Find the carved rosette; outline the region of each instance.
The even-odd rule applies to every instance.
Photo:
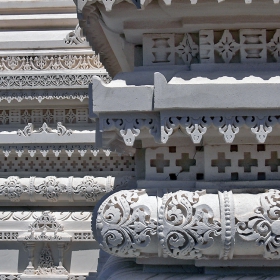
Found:
[[[110,184],[110,186],[106,186],[105,184],[101,184],[97,179],[91,176],[85,176],[83,179],[82,183],[74,187],[73,185],[74,193],[75,194],[85,198],[87,200],[85,201],[95,202],[100,195],[112,190],[113,189]]]
[[[102,203],[98,210],[98,213],[96,221],[97,234],[96,238],[100,241],[100,245],[103,250],[111,254],[123,257],[137,257],[141,255],[146,255],[142,251],[150,244],[152,236],[156,234],[157,224],[155,220],[151,218],[151,210],[149,206],[145,205],[144,201],[139,199],[147,196],[146,192],[141,190],[136,190],[134,191],[121,191],[112,195]]]
[[[55,202],[57,201],[59,196],[63,191],[65,188],[66,190],[66,186],[62,184],[60,184],[56,177],[52,176],[48,176],[44,182],[44,183],[35,187],[35,193],[42,194],[44,198],[45,196],[49,202]]]
[[[20,183],[19,177],[15,176],[9,176],[5,182],[4,180],[4,184],[0,185],[0,195],[4,195],[4,196],[9,198],[12,201],[16,202],[20,201],[20,198],[22,194],[28,191],[28,187]]]
[[[164,255],[182,259],[197,259],[205,257],[201,250],[210,247],[213,243],[213,235],[217,236],[220,235],[221,229],[221,225],[219,221],[213,220],[213,211],[209,206],[204,204],[200,205],[196,205],[199,200],[200,196],[205,194],[205,192],[198,192],[179,191],[171,194],[166,194],[163,198],[162,205],[159,211],[158,221],[159,225],[158,231],[161,246],[162,246]]]

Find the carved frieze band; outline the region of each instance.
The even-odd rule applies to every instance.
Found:
[[[253,258],[280,259],[280,244],[279,240],[280,230],[280,190],[272,190],[262,193],[254,194],[225,192],[217,194],[208,194],[204,191],[180,191],[168,193],[161,197],[149,195],[146,190],[138,190],[120,191],[109,196],[101,205],[94,215],[93,222],[93,231],[102,249],[111,254],[122,257],[133,257],[166,256],[182,259],[198,259],[213,258],[226,260],[248,258],[248,254]],[[248,251],[243,248],[250,248]]]
[[[38,55],[22,56],[18,55],[16,56],[12,56],[0,57],[0,71],[34,71],[53,70],[51,71],[60,70],[89,70],[103,68],[103,66],[99,59],[99,55],[85,54],[81,55],[73,54],[67,54],[63,55]]]
[[[51,153],[55,155],[55,157],[60,157],[62,150],[66,153],[68,157],[72,157],[73,154],[76,150],[80,156],[83,157],[88,153],[96,157],[97,155],[104,154],[107,158],[111,153],[110,149],[97,149],[92,145],[81,145],[77,144],[71,145],[51,144],[53,145],[6,145],[0,146],[0,150],[4,155],[5,157],[9,157],[12,151],[16,153],[18,157],[21,157],[25,152],[29,154],[30,157],[34,157],[37,152],[42,154],[44,158]]]
[[[77,74],[46,74],[44,75],[37,73],[33,75],[25,75],[21,74],[15,75],[0,75],[0,88],[5,89],[30,88],[40,88],[38,89],[47,88],[87,88],[90,83],[91,83],[93,76],[96,76],[96,74],[84,74],[85,73]],[[111,79],[108,74],[97,74],[105,83],[109,83]]]
[[[58,178],[54,176],[49,176],[45,178],[34,177],[26,178],[20,178],[16,176],[11,176],[5,179],[0,177],[0,200],[9,200],[13,202],[26,201],[32,201],[32,202],[45,200],[49,202],[66,201],[81,201],[94,202],[106,193],[112,191],[114,183],[114,178],[110,176],[106,177],[100,177],[86,176],[82,178],[71,177],[67,178]]]
[[[175,34],[171,33],[161,34],[144,34],[143,39],[144,65],[169,64],[174,65],[180,62],[189,65],[195,63],[249,63],[254,62],[264,63],[280,62],[280,53],[278,48],[280,36],[280,29],[274,29],[271,36],[271,30],[261,29],[241,29],[239,30],[223,30],[222,32],[213,30],[201,30],[197,33]],[[175,37],[181,37],[180,42],[176,42]]]
[[[154,137],[157,142],[166,143],[174,130],[179,128],[180,130],[191,137],[193,143],[198,144],[201,142],[203,135],[207,132],[207,128],[211,125],[215,126],[223,136],[226,143],[232,143],[241,126],[246,125],[256,137],[257,141],[260,143],[265,143],[268,134],[272,132],[272,127],[276,124],[280,122],[280,118],[277,116],[266,116],[262,117],[256,116],[222,116],[208,117],[204,116],[198,117],[194,117],[185,115],[177,116],[163,116],[159,121],[159,117],[155,115],[149,119],[143,119],[140,114],[139,114],[134,117],[125,117],[117,119],[104,118],[100,119],[100,130],[103,131],[117,129],[122,136],[126,145],[132,146],[136,137],[140,135],[141,129],[148,128],[150,132]]]

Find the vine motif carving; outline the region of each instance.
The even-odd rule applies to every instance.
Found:
[[[124,257],[140,256],[140,249],[149,245],[151,240],[151,236],[156,235],[157,225],[155,220],[151,219],[151,211],[147,205],[138,205],[139,196],[144,195],[146,191],[138,190],[136,191],[122,191],[112,195],[99,207],[96,222],[97,229],[100,230],[101,241],[100,245],[103,250],[111,254]]]
[[[280,238],[279,240],[280,232],[280,191],[278,190],[272,189],[265,193],[260,196],[260,206],[255,209],[253,214],[252,212],[246,221],[239,221],[236,226],[237,226],[237,231],[242,239],[248,241],[254,241],[259,246],[264,246],[264,252],[263,257],[267,259],[280,259]]]
[[[0,185],[0,195],[4,195],[4,196],[9,198],[12,201],[16,202],[20,201],[20,198],[22,194],[28,191],[28,190],[27,186],[21,184],[18,176],[11,176],[7,178],[3,185]]]
[[[47,176],[43,184],[39,185],[34,187],[35,191],[35,193],[40,194],[42,194],[42,196],[47,198],[48,201],[53,202],[57,202],[59,195],[65,191],[66,187],[66,186],[60,183],[59,182],[56,177],[52,176]]]
[[[159,225],[158,234],[163,250],[164,254],[172,257],[184,259],[196,259],[205,258],[201,250],[209,247],[213,244],[214,240],[212,236],[217,236],[221,234],[221,223],[213,219],[213,211],[207,204],[196,205],[198,202],[200,197],[206,193],[198,191],[195,192],[179,191],[171,194],[166,194],[163,198],[163,202],[159,212],[158,219]]]

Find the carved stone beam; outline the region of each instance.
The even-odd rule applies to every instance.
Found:
[[[76,202],[74,201],[87,202],[94,202],[113,189],[115,178],[110,176],[106,177],[100,177],[86,176],[82,178],[71,177],[67,178],[58,178],[54,176],[49,176],[45,178],[36,177],[24,178],[20,178],[16,176],[11,176],[7,178],[0,178],[0,201],[8,200],[14,202],[25,201],[29,201],[33,202],[38,201],[54,202],[61,201]]]
[[[143,258],[148,257],[173,257],[171,258],[201,260],[209,258],[228,262],[232,259],[242,259],[247,258],[274,260],[280,259],[280,244],[279,240],[280,230],[280,191],[272,189],[263,193],[252,194],[246,193],[234,194],[230,191],[216,194],[208,194],[204,191],[180,191],[167,193],[163,196],[152,195],[150,191],[138,190],[120,191],[109,196],[94,213],[92,226],[94,234],[102,249],[110,254],[121,257]]]

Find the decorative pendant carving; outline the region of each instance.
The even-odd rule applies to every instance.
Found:
[[[266,140],[268,134],[272,132],[272,126],[277,123],[277,119],[275,117],[269,116],[261,118],[257,116],[251,116],[253,117],[249,117],[246,119],[246,123],[250,128],[251,126],[251,131],[256,135],[256,139],[257,139],[259,143],[264,143]]]

